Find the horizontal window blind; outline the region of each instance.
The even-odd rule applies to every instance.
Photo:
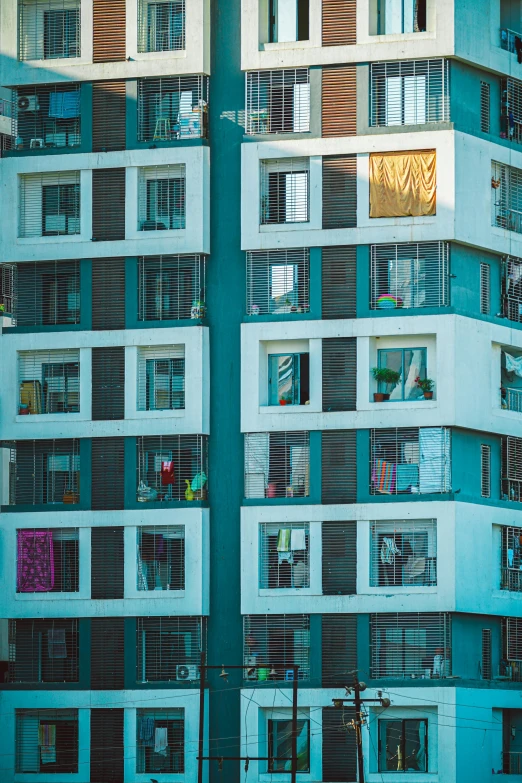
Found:
[[[91,532],[91,599],[122,599],[124,595],[124,529],[122,525],[117,527],[92,527]]]
[[[181,229],[185,228],[186,212],[185,197],[186,181],[185,164],[172,164],[169,165],[143,168],[139,170],[138,200],[139,204],[138,230],[144,231]]]
[[[189,682],[199,680],[201,654],[206,648],[206,630],[205,619],[201,617],[137,617],[137,682],[172,681]]]
[[[357,72],[355,64],[346,66],[322,67],[322,107],[321,111],[322,123],[322,137],[355,136],[357,133],[357,85],[356,76]]]
[[[356,246],[338,246],[336,247],[326,247],[322,249],[322,319],[354,318],[357,316],[356,303]]]
[[[293,432],[253,433],[245,434],[245,498],[266,497],[270,498],[287,497],[307,497],[310,493],[310,462],[309,433],[301,431]]]
[[[107,348],[92,348],[92,420],[120,420],[124,418],[125,412],[125,348],[121,346]]]
[[[80,130],[81,124],[80,83],[63,83],[39,85],[29,85],[17,88],[12,91],[12,116],[11,131],[15,144],[17,150],[38,149],[74,148],[79,146],[81,142]]]
[[[502,526],[501,531],[502,540],[501,547],[501,589],[522,592],[522,528],[510,526]]]
[[[81,44],[80,27],[80,0],[18,0],[18,56],[20,60],[37,60],[79,57]]]
[[[98,81],[92,83],[92,144],[93,152],[125,150],[126,146],[126,83],[123,79],[119,81]]]
[[[94,438],[91,442],[91,510],[120,510],[124,508],[124,494],[125,490],[124,479],[125,474],[124,467],[124,439],[120,437],[110,437],[106,438]]]
[[[375,679],[384,678],[407,678],[412,677],[443,678],[451,675],[451,622],[449,614],[441,613],[392,613],[388,614],[371,614],[371,677]]]
[[[481,444],[481,496],[487,498],[491,496],[491,445]]]
[[[502,620],[502,656],[504,660],[508,662],[509,667],[507,672],[514,681],[522,681],[522,618],[512,617],[504,617]]]
[[[260,220],[261,224],[277,224],[309,222],[309,158],[284,158],[280,159],[262,160],[260,163],[261,201]]]
[[[16,325],[16,314],[15,316],[17,293],[17,264],[6,264],[4,263],[0,265],[0,311],[4,314],[11,314],[13,325]]]
[[[37,174],[22,174],[19,179],[20,203],[20,214],[19,237],[28,237],[72,235],[80,234],[80,172],[60,172]]]
[[[500,127],[501,137],[506,138],[517,143],[522,143],[522,135],[520,129],[520,123],[522,120],[522,80],[511,78],[505,78],[501,80],[501,110]],[[481,81],[481,130],[486,133],[490,132],[489,124],[490,84]]]
[[[137,751],[136,768],[138,773],[146,773],[179,774],[185,771],[184,749],[185,727],[185,708],[160,708],[158,709],[140,709],[136,710],[137,726]],[[156,729],[166,729],[166,755],[155,753],[152,738],[154,738]]]
[[[502,461],[501,465],[502,485],[502,499],[519,502],[522,496],[521,490],[522,486],[522,438],[510,436],[502,438]]]
[[[140,527],[137,531],[137,589],[141,591],[158,590],[185,590],[185,525],[154,525]]]
[[[189,138],[206,138],[208,134],[209,77],[201,75],[167,76],[157,78],[138,79],[138,140],[142,142],[161,141],[173,141]]]
[[[91,689],[96,690],[117,690],[124,688],[124,617],[91,617]]]
[[[375,126],[414,125],[436,122],[449,121],[449,61],[441,59],[415,60],[399,62],[379,62],[370,64],[371,98],[370,125]]]
[[[481,669],[482,679],[487,680],[492,680],[492,648],[491,629],[482,629],[482,639],[481,662]]]
[[[125,61],[126,57],[126,0],[92,0],[93,28],[93,63]],[[91,783],[98,783],[98,781],[91,781]]]
[[[78,662],[79,644],[78,619],[23,619],[9,620],[8,640],[9,648],[8,679],[10,683],[49,683],[78,682]]]
[[[208,437],[203,435],[171,435],[155,437],[138,437],[137,442],[137,501],[144,503],[153,502],[208,500]]]
[[[77,528],[41,528],[37,529],[17,529],[17,593],[50,592],[79,592],[79,536]]]
[[[357,338],[324,338],[322,342],[322,403],[323,411],[356,411],[357,380]]]
[[[310,523],[294,522],[264,523],[259,525],[259,544],[260,548],[259,579],[260,588],[276,589],[287,588],[306,588],[310,586]]]
[[[78,260],[65,261],[25,262],[12,265],[13,275],[13,285],[12,292],[8,298],[13,310],[5,310],[12,313],[17,326],[44,326],[62,324],[78,324],[80,320],[80,265]]]
[[[125,258],[101,258],[92,260],[92,288],[93,292],[92,303],[92,330],[125,329]]]
[[[80,371],[79,350],[49,350],[47,351],[19,351],[18,356],[19,414],[47,414],[80,412]]]
[[[206,313],[205,297],[206,293],[206,257],[197,255],[147,256],[138,258],[138,320],[143,321],[157,320],[161,321],[204,317]]]
[[[138,386],[137,390],[138,410],[168,410],[185,408],[185,345],[170,345],[142,348],[138,348]]]
[[[15,737],[15,772],[20,773],[28,773],[61,774],[78,772],[78,709],[15,709],[16,732]]]
[[[357,523],[353,521],[339,522],[341,521],[330,522],[323,521],[322,526],[322,591],[324,595],[348,595],[357,593]]]
[[[247,105],[246,134],[297,133],[308,132],[310,128],[310,85],[308,68],[299,68],[295,69],[273,70],[246,72]]]
[[[79,440],[63,439],[61,440],[37,440],[18,441],[12,444],[10,455],[10,504],[19,505],[35,505],[60,503],[73,504],[79,503],[80,471]]]
[[[322,431],[322,470],[321,491],[323,504],[348,503],[355,503],[357,499],[357,469],[356,446],[356,431],[352,430]]]
[[[112,169],[96,169],[92,171],[92,237],[93,241],[125,240],[125,168],[114,168]]]
[[[503,315],[510,320],[517,322],[522,322],[522,259],[511,256],[503,256],[502,261],[501,292],[502,310]]]
[[[357,757],[356,736],[354,731],[350,731],[347,727],[351,727],[356,718],[355,708],[344,705],[342,709],[331,707],[322,708],[322,778],[325,783],[338,783],[346,781],[357,781]]]
[[[357,155],[338,155],[334,156],[322,156],[322,228],[327,229],[350,228],[356,227],[357,223]]]
[[[322,614],[322,687],[343,687],[353,681],[353,673],[357,668],[357,614]]]
[[[293,680],[293,672],[288,666],[299,665],[298,680],[308,680],[310,676],[310,617],[306,615],[256,615],[244,616],[244,659],[246,680],[270,681]],[[265,663],[266,669],[250,669]]]
[[[124,778],[124,762],[125,758],[124,739],[124,708],[97,708],[90,711],[90,733],[91,737],[90,754],[90,783],[120,783]]]
[[[412,243],[371,246],[371,309],[380,309],[436,307],[448,306],[450,302],[449,291],[449,244],[444,242],[428,242],[426,243]]]
[[[490,133],[490,83],[482,81],[480,83],[480,130],[484,133]]]
[[[185,50],[186,29],[185,0],[138,0],[138,52],[145,52]]]
[[[492,209],[492,225],[522,234],[522,170],[496,161],[492,161],[491,168],[492,195],[491,199]]]
[[[322,46],[329,46],[352,45],[356,44],[356,9],[357,5],[356,0],[322,0]]]
[[[302,249],[247,251],[247,315],[298,313],[308,312],[310,307],[310,263],[309,258],[310,252],[308,248]]]
[[[433,586],[437,585],[437,523],[435,519],[419,520],[380,520],[370,522],[370,586],[400,587],[412,585]]]
[[[443,493],[451,491],[451,437],[449,428],[395,428],[370,431],[371,456],[370,461],[370,494],[418,494]]]

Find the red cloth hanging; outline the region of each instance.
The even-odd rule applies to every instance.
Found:
[[[163,486],[174,485],[175,480],[174,471],[174,461],[161,461],[161,483]]]

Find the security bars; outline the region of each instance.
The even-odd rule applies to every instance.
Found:
[[[442,242],[371,245],[371,295],[370,308],[375,309],[401,309],[448,306],[450,302],[448,281],[449,273],[449,244]]]
[[[244,617],[244,651],[245,679],[259,681],[277,681],[293,679],[293,671],[288,667],[299,665],[298,676],[299,680],[308,680],[310,676],[310,616],[303,615],[252,615]],[[250,668],[265,664],[266,668]]]
[[[16,728],[15,741],[15,772],[20,773],[78,773],[78,709],[42,709],[38,710],[15,709]]]
[[[16,265],[12,264],[0,264],[0,312],[5,315],[10,314],[13,322],[15,321],[14,310],[15,306],[16,286]]]
[[[309,311],[309,248],[300,249],[247,251],[247,315],[304,313]]]
[[[161,708],[159,709],[140,709],[136,710],[137,726],[136,746],[137,744],[136,773],[142,773],[180,774],[185,771],[184,750],[185,721],[183,708]],[[155,735],[156,729],[166,729],[166,747],[164,752],[160,753],[155,752]]]
[[[504,526],[501,530],[502,539],[501,548],[501,589],[517,592],[522,592],[522,528],[508,526]]]
[[[48,528],[46,529],[17,529],[17,582],[16,589],[18,593],[65,592],[79,592],[79,534],[77,528]]]
[[[202,651],[206,650],[206,631],[205,618],[199,617],[137,617],[137,682],[179,681],[184,682],[198,681],[200,674],[199,666]]]
[[[451,491],[451,439],[449,428],[394,428],[370,431],[371,454],[370,461],[370,491],[371,495],[384,494],[392,495],[403,494],[422,494],[445,493]]]
[[[18,27],[19,32],[18,49],[19,60],[36,60],[66,58],[75,58],[80,56],[80,12],[81,4],[80,0],[19,0],[18,5],[19,14]]]
[[[522,322],[522,259],[510,256],[504,256],[502,259],[502,314],[511,321]]]
[[[147,167],[139,170],[138,202],[139,202],[138,230],[144,231],[159,230],[184,229],[186,212],[185,199],[185,164],[172,164],[163,166]]]
[[[437,582],[437,524],[435,519],[427,520],[409,520],[371,521],[370,526],[370,585],[378,587],[435,586]]]
[[[18,353],[18,377],[19,391],[18,414],[44,414],[80,412],[80,373],[79,350],[22,351]]]
[[[12,281],[10,300],[14,322],[18,326],[47,326],[61,324],[77,325],[80,321],[80,295],[79,260],[65,261],[25,262],[11,265]]]
[[[482,81],[480,83],[480,130],[484,133],[490,133],[490,83]]]
[[[137,587],[138,591],[165,590],[185,590],[185,527],[181,525],[156,525],[139,527],[137,533]]]
[[[144,348],[138,348],[138,411],[185,409],[185,345],[173,345]]]
[[[501,632],[502,630],[502,655],[500,675],[517,682],[522,682],[522,619],[515,617],[504,617],[502,620]]]
[[[482,679],[487,680],[492,680],[492,648],[491,629],[482,629],[482,642],[481,669]]]
[[[138,7],[138,52],[154,52],[180,50],[185,49],[186,24],[185,11],[185,0],[139,0]]]
[[[79,635],[77,619],[23,619],[9,620],[9,657],[8,680],[12,683],[51,683],[78,682]]]
[[[449,121],[449,61],[441,59],[417,60],[401,62],[374,63],[370,64],[371,74],[371,105],[370,126],[416,125],[436,122]]]
[[[371,679],[392,678],[423,677],[427,679],[434,678],[443,678],[451,675],[451,621],[448,613],[390,613],[390,614],[371,614]]]
[[[480,312],[485,315],[489,315],[490,309],[490,265],[486,263],[480,263]]]
[[[506,78],[501,80],[501,116],[500,121],[501,137],[506,138],[517,143],[522,143],[522,80],[511,78]]]
[[[522,500],[522,438],[507,436],[502,439],[501,460],[501,492],[503,500],[519,502]]]
[[[208,117],[207,113],[208,103],[209,77],[201,75],[174,76],[140,79],[138,83],[138,140],[142,142],[171,141],[188,138],[206,138],[208,133]]]
[[[310,465],[309,432],[290,432],[254,433],[245,434],[245,498],[261,498],[308,497],[310,493]]]
[[[149,502],[154,503],[174,501],[182,501],[207,500],[208,458],[208,438],[204,435],[169,435],[154,437],[138,437],[137,442],[137,501],[144,503]]]
[[[491,497],[491,446],[486,444],[481,444],[481,496],[487,498]]]
[[[522,234],[522,170],[496,161],[492,161],[491,176],[491,187],[492,225]]]
[[[9,504],[14,505],[23,505],[78,504],[80,499],[79,490],[80,468],[79,441],[75,439],[18,441],[12,444],[10,451],[10,489]]]
[[[246,104],[247,108],[246,127],[246,134],[297,133],[308,132],[310,128],[310,88],[308,67],[295,69],[255,71],[246,73]]]
[[[50,149],[72,147],[77,147],[81,144],[80,129],[80,84],[68,84],[29,85],[12,90],[13,103],[12,124],[12,135],[15,140],[15,150],[37,149]]]
[[[259,581],[260,588],[269,589],[306,588],[310,586],[310,564],[309,560],[310,534],[310,523],[286,522],[284,523],[263,523],[259,525],[259,544],[260,548]]]
[[[25,174],[20,176],[20,216],[19,237],[45,237],[80,234],[80,171],[73,172],[58,172],[39,174]]]
[[[309,222],[309,158],[285,158],[260,161],[261,206],[260,211],[260,224],[280,224]]]
[[[206,261],[204,256],[196,255],[174,255],[170,256],[147,256],[138,258],[138,321],[160,321],[180,319],[201,318],[206,314],[205,299],[205,281]]]

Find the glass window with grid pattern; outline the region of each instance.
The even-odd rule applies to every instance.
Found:
[[[400,376],[397,382],[389,384],[382,381],[377,382],[379,392],[389,393],[389,401],[402,401],[423,399],[423,391],[417,383],[417,379],[425,380],[427,376],[427,348],[409,348],[405,349],[388,349],[378,350],[378,368],[392,370]]]
[[[428,772],[428,720],[406,719],[404,720],[379,720],[379,771],[384,772],[396,771],[401,772]]]
[[[411,585],[426,586],[433,586],[437,584],[437,533],[436,520],[392,520],[388,521],[372,521],[370,527],[371,544],[370,551],[370,585],[375,586],[398,587]]]
[[[80,57],[80,0],[19,0],[19,60],[35,60]]]
[[[268,767],[268,772],[286,772],[291,770],[292,762],[292,720],[277,720],[269,719],[268,724],[268,754],[269,758]],[[310,719],[298,719],[297,724],[297,772],[310,772]]]
[[[43,414],[79,412],[80,394],[79,379],[80,367],[78,350],[61,351],[57,350],[32,352],[20,351],[18,357],[19,379],[19,414]]]
[[[185,772],[184,755],[184,708],[166,708],[164,709],[137,709],[137,748],[136,771],[141,773],[179,774]]]
[[[138,528],[137,535],[138,542],[137,559],[137,589],[141,591],[160,590],[185,590],[185,527],[180,525],[165,525],[163,526],[150,526]]]

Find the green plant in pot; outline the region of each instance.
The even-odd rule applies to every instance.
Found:
[[[434,381],[428,378],[424,379],[417,377],[415,380],[416,385],[423,393],[425,399],[433,399],[433,393]]]
[[[400,372],[387,368],[373,367],[372,372],[374,379],[380,384],[384,384],[387,386],[396,386],[400,379]],[[380,402],[387,401],[390,396],[390,392],[374,392],[374,402]]]

